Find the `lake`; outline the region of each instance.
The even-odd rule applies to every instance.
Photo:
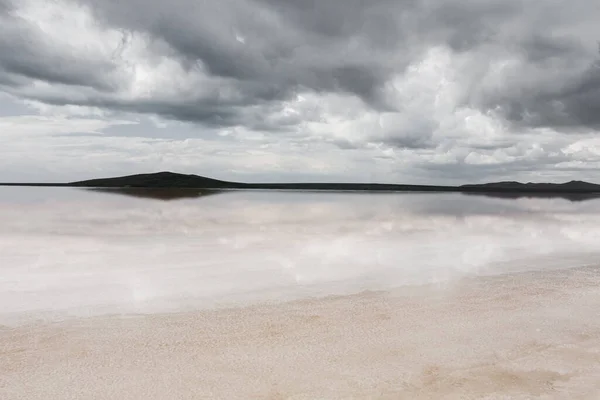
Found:
[[[398,194],[269,192],[219,192],[149,190],[100,192],[92,190],[63,188],[0,188],[0,252],[3,258],[0,285],[0,315],[28,312],[79,313],[151,312],[230,304],[234,302],[255,302],[349,293],[431,283],[446,284],[463,277],[580,266],[595,262],[600,254],[600,199],[579,202],[557,199],[531,199],[509,200],[470,195],[418,193]],[[166,200],[156,199],[163,193],[196,197]]]
[[[598,392],[600,323],[594,322],[600,302],[598,263],[600,255],[600,200],[506,199],[478,195],[415,193],[329,193],[325,192],[154,190],[97,190],[68,188],[0,187],[0,327],[0,340],[16,368],[5,372],[15,393],[28,393],[31,399],[61,397],[77,377],[79,390],[103,390],[107,398],[124,398],[123,393],[140,393],[127,398],[160,398],[186,390],[190,398],[211,389],[212,398],[318,398],[374,398],[371,393],[385,393],[394,398],[461,398],[467,394],[524,396],[550,395],[557,389],[569,399]],[[109,390],[99,377],[107,353],[116,373],[137,373],[131,380],[148,383],[163,372],[172,378],[151,392],[122,382]],[[194,370],[203,359],[211,359],[217,369],[239,384],[224,385],[214,373],[202,378],[173,370],[178,362]],[[129,364],[137,357],[150,363],[144,374]],[[258,382],[248,378],[246,370],[256,370]],[[252,351],[256,346],[267,346],[261,354]],[[293,363],[284,358],[293,354],[300,358]],[[273,384],[284,395],[273,397]],[[528,373],[516,371],[529,362]],[[47,374],[52,374],[55,383],[48,385]],[[230,369],[242,362],[243,371]],[[304,343],[301,351],[291,343]],[[114,352],[122,343],[130,346]]]

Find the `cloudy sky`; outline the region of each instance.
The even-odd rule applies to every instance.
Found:
[[[529,181],[600,180],[600,2],[589,0],[192,0],[0,0],[0,181],[59,181],[167,170],[243,181],[366,181],[420,183],[460,183],[510,179]]]

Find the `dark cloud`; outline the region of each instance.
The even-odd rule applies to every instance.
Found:
[[[487,100],[487,106],[498,111],[503,117],[521,127],[551,127],[566,132],[583,128],[595,129],[600,128],[600,67],[592,64],[580,74],[572,78],[565,77],[564,80],[551,83],[547,86],[521,93],[520,96],[504,94],[497,98],[492,97]]]
[[[13,74],[6,71],[0,70],[0,85],[5,87],[16,88],[22,87],[28,84],[30,82],[26,78],[20,75]]]
[[[538,64],[550,63],[554,60],[567,59],[579,59],[587,53],[587,51],[583,43],[575,37],[568,37],[544,34],[535,32],[528,37],[523,38],[520,42],[522,55],[530,62]]]
[[[0,0],[0,13],[6,14],[11,11],[12,11],[13,7],[13,4],[11,0]]]
[[[386,63],[371,57],[374,48],[398,46],[399,40],[395,18],[382,5],[393,5],[388,1],[375,1],[375,6],[363,1],[337,2],[261,2],[226,0],[213,4],[204,2],[201,8],[195,2],[179,0],[169,4],[158,2],[132,0],[124,3],[119,1],[93,2],[93,10],[109,26],[146,33],[156,40],[166,42],[187,66],[204,66],[210,75],[235,79],[248,95],[275,100],[294,94],[298,89],[352,93],[373,104],[377,104],[376,92],[387,80],[394,68],[386,67]],[[266,86],[270,88],[265,94],[261,88]]]
[[[41,57],[39,53],[33,52],[25,46],[19,46],[19,51],[15,51],[14,43],[8,45],[0,38],[0,52],[7,54],[0,59],[0,67],[8,78],[4,81],[9,84],[12,82],[19,85],[19,77],[28,79],[67,85],[84,86],[91,87],[100,91],[110,91],[114,89],[112,85],[104,79],[105,75],[91,72],[101,68],[101,66],[93,65],[88,65],[89,69],[84,69],[79,66],[73,66],[78,62],[72,59],[66,59],[52,55],[48,55]],[[9,78],[12,74],[13,78]]]
[[[302,116],[275,117],[284,102],[304,92],[345,94],[357,97],[373,110],[402,111],[401,107],[384,95],[386,85],[433,46],[447,46],[456,55],[465,56],[462,104],[485,112],[489,110],[521,127],[596,128],[600,125],[600,72],[589,43],[600,30],[589,22],[600,15],[600,9],[583,0],[574,0],[568,4],[556,0],[537,5],[515,0],[392,1],[388,0],[227,0],[208,2],[185,0],[86,0],[66,2],[66,7],[80,5],[90,8],[99,29],[112,29],[123,34],[113,52],[96,55],[82,54],[54,42],[33,24],[20,18],[13,10],[20,3],[0,0],[0,84],[11,93],[56,105],[86,105],[121,111],[154,114],[178,120],[199,122],[210,127],[244,126],[253,129],[281,132],[302,124]],[[177,93],[155,90],[148,96],[130,94],[132,60],[120,58],[136,38],[145,38],[155,64],[165,57],[174,60],[187,72],[203,74],[205,81],[191,81]],[[429,130],[437,124],[424,124],[384,138],[393,147],[416,149],[435,147]],[[482,84],[496,62],[504,57],[518,60],[511,73],[504,75],[492,86]],[[66,88],[59,91],[38,90],[33,85],[36,81]]]
[[[5,9],[0,14],[0,67],[0,83],[11,86],[22,86],[28,81],[38,81],[87,87],[109,92],[117,89],[115,82],[111,82],[114,67],[110,60],[89,60],[84,55],[65,51],[55,46],[43,33],[29,21],[23,20],[15,11],[14,4],[5,3]]]
[[[401,137],[403,136],[396,137],[392,136],[388,138],[386,138],[381,142],[393,147],[404,149],[410,149],[414,150],[419,149],[431,149],[437,147],[437,143],[434,143],[431,139],[426,136],[416,135],[409,135]]]
[[[335,68],[331,72],[334,86],[329,89],[350,92],[364,99],[369,103],[373,105],[377,105],[377,90],[385,83],[384,74],[377,66],[371,66],[349,65]]]

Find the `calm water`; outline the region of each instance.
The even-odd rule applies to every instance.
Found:
[[[45,313],[88,315],[105,313],[166,311],[359,292],[434,283],[445,286],[466,277],[506,274],[511,272],[555,269],[594,264],[600,254],[600,200],[572,201],[561,199],[503,199],[455,194],[400,194],[253,192],[202,193],[197,191],[172,192],[135,190],[124,193],[62,188],[0,188],[0,317],[5,319],[17,316]]]

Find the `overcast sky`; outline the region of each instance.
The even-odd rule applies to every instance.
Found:
[[[365,181],[422,183],[461,183],[499,180],[556,181],[583,179],[600,182],[600,1],[589,0],[119,0],[0,0],[0,181],[60,181],[168,170],[243,181]]]

